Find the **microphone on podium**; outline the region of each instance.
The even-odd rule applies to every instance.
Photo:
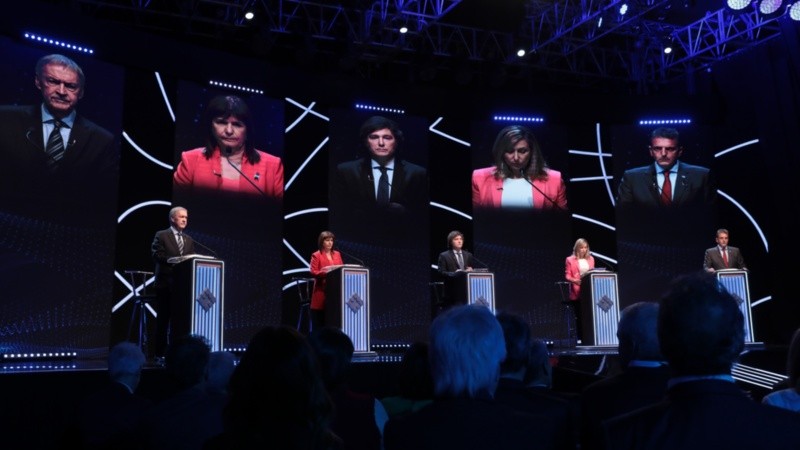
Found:
[[[365,262],[361,259],[341,250],[340,248],[336,247],[335,246],[334,250],[339,252],[343,255],[358,262],[361,266],[366,266]]]

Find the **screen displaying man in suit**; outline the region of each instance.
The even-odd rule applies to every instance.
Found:
[[[399,158],[399,150],[404,140],[403,132],[395,121],[381,116],[373,116],[366,120],[360,128],[359,138],[367,151],[367,155],[360,159],[339,164],[335,170],[331,200],[338,208],[350,206],[358,211],[383,210],[389,212],[403,213],[412,210],[420,211],[428,205],[428,191],[427,172],[424,168]]]
[[[84,72],[74,60],[59,54],[51,54],[42,57],[36,62],[34,84],[42,97],[42,103],[34,105],[0,107],[0,142],[4,162],[0,171],[0,190],[16,199],[18,207],[34,204],[40,209],[49,209],[40,202],[46,199],[56,210],[53,215],[69,209],[64,202],[74,206],[105,204],[116,201],[118,164],[118,152],[113,149],[114,138],[110,132],[77,113],[78,102],[84,97],[85,81]]]
[[[617,205],[621,207],[632,205],[652,207],[661,207],[699,205],[712,205],[715,200],[716,190],[710,170],[704,167],[689,164],[679,161],[684,150],[679,141],[679,132],[673,128],[661,127],[652,131],[650,135],[649,153],[654,162],[646,166],[626,170],[618,187],[618,196]]]
[[[157,319],[156,345],[151,346],[156,357],[163,357],[168,343],[168,333],[171,341],[179,330],[170,329],[171,309],[176,309],[173,304],[175,288],[173,284],[172,273],[172,264],[167,261],[171,258],[195,253],[193,238],[183,233],[188,223],[188,210],[183,207],[177,206],[170,209],[169,216],[170,227],[156,232],[151,248],[151,252],[155,265],[155,279],[154,286],[156,295]]]
[[[732,247],[728,245],[729,239],[729,233],[727,229],[719,229],[716,233],[716,238],[717,246],[707,249],[705,252],[703,267],[705,271],[713,273],[718,270],[727,269],[736,269],[747,270],[747,268],[740,250],[736,247]]]

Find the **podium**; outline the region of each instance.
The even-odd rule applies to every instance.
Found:
[[[326,276],[325,325],[340,328],[353,342],[355,355],[362,356],[372,353],[370,343],[370,302],[369,268],[357,265],[343,265],[339,266],[331,266]]]
[[[582,278],[580,298],[582,346],[618,346],[617,328],[620,317],[619,300],[617,281],[617,273],[597,269],[588,271]]]
[[[174,336],[191,334],[205,337],[212,351],[223,351],[224,295],[224,261],[207,256],[194,254],[181,256],[176,259],[173,268],[173,294],[170,326]]]
[[[715,271],[716,278],[737,301],[740,310],[744,317],[744,339],[745,343],[755,343],[752,319],[751,308],[751,304],[749,292],[748,271],[737,269],[722,269]]]
[[[488,307],[494,314],[495,310],[495,301],[494,274],[488,271],[479,269],[471,271],[459,271],[454,273],[446,279],[445,284],[446,295],[449,306],[467,304],[479,304]]]

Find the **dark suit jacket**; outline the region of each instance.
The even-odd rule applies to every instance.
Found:
[[[342,163],[337,166],[333,184],[331,203],[339,207],[352,207],[357,209],[368,210],[376,206],[376,198],[370,158],[363,158],[358,160]],[[429,203],[427,172],[422,167],[400,159],[395,159],[390,196],[390,208],[397,210],[423,210]]]
[[[490,400],[449,399],[436,400],[430,405],[412,414],[390,419],[385,428],[384,435],[384,449],[389,450],[400,450],[404,449],[425,450],[457,449],[461,450],[540,449],[548,449],[555,448],[556,436],[557,431],[551,420],[545,417],[523,413]]]
[[[438,261],[438,269],[441,274],[447,276],[452,276],[459,269],[455,254],[453,250],[448,250],[439,254]],[[465,267],[473,267],[473,257],[471,253],[463,249],[462,250],[462,257],[464,260]]]
[[[603,442],[603,434],[602,421],[612,418],[661,401],[666,397],[667,385],[670,375],[668,365],[658,367],[629,367],[623,372],[595,382],[586,387],[581,394],[581,449],[589,450],[602,448]]]
[[[646,449],[650,450],[667,449],[724,449],[728,450],[745,449],[797,449],[800,445],[800,414],[758,403],[747,397],[741,389],[733,383],[719,380],[698,380],[674,385],[668,392],[668,400],[659,403],[610,420],[605,423],[607,449]]]
[[[716,195],[716,186],[709,170],[704,167],[691,165],[681,162],[679,166],[672,201],[672,206],[695,206],[710,205],[714,203]],[[657,175],[654,163],[647,166],[630,169],[625,171],[618,188],[618,194],[617,205],[622,207],[632,205],[655,207],[661,206],[660,199],[661,195],[660,188],[657,182]]]
[[[152,405],[151,401],[130,392],[127,387],[119,383],[109,381],[107,385],[85,398],[79,405],[75,420],[77,427],[79,441],[73,442],[73,446],[85,449],[113,449],[137,448],[136,431],[139,423],[148,408]]]
[[[728,254],[728,260],[730,266],[726,267],[717,246],[705,250],[703,269],[713,268],[715,270],[719,270],[728,268],[735,269],[746,269],[746,265],[740,251],[737,247],[727,246]]]
[[[35,198],[35,207],[43,208],[40,199],[48,199],[57,207],[63,203],[86,205],[96,208],[100,205],[115,204],[117,193],[119,150],[113,146],[114,139],[111,133],[78,114],[70,131],[65,153],[56,170],[51,172],[47,162],[49,158],[45,151],[42,128],[41,105],[28,106],[0,106],[0,156],[4,162],[0,166],[0,195],[10,194],[19,206]]]
[[[151,247],[151,252],[155,265],[155,287],[160,288],[165,287],[169,284],[172,273],[172,265],[167,262],[168,259],[180,255],[177,241],[171,228],[167,228],[156,233]],[[184,232],[184,249],[183,254],[187,255],[195,252],[193,239]]]
[[[526,387],[523,382],[519,380],[501,377],[496,390],[494,398],[496,402],[510,407],[518,411],[524,412],[539,416],[545,416],[551,419],[556,430],[557,447],[565,449],[576,449],[573,427],[577,427],[577,422],[573,423],[571,404],[566,400],[550,394],[545,391]]]

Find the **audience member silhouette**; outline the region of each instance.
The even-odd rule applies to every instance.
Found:
[[[174,393],[165,398],[154,406],[146,415],[142,423],[142,436],[146,449],[169,449],[173,450],[184,449],[200,449],[206,440],[222,431],[222,410],[225,405],[224,397],[208,395],[204,387],[210,354],[210,348],[202,336],[182,336],[169,344],[166,351],[165,368],[169,383],[174,386]]]
[[[765,404],[798,412],[800,412],[800,329],[797,329],[793,335],[789,348],[787,359],[787,373],[786,388],[778,390],[767,395],[761,400]]]
[[[654,302],[639,302],[625,308],[622,312],[617,331],[619,342],[618,352],[622,371],[587,386],[581,394],[581,449],[602,449],[603,441],[602,421],[662,401],[666,395],[669,370],[660,351],[657,332],[658,304]]]
[[[381,403],[371,395],[353,392],[347,383],[354,351],[354,347],[350,338],[341,329],[330,327],[313,329],[309,339],[318,359],[324,384],[334,404],[334,413],[331,425],[332,431],[342,439],[345,450],[380,449],[383,429],[388,417]]]
[[[224,411],[225,429],[223,433],[208,440],[203,448],[210,450],[222,449],[227,450],[273,449],[292,450],[333,450],[342,448],[341,440],[330,430],[329,423],[332,411],[332,404],[325,390],[314,353],[306,338],[294,329],[284,326],[268,326],[259,331],[251,340],[232,376],[229,385],[230,400]]]
[[[731,369],[744,347],[744,319],[737,302],[711,274],[702,273],[679,278],[661,300],[658,318],[658,336],[662,353],[670,365],[672,376],[669,382],[667,400],[609,420],[604,424],[607,448],[612,449],[745,449],[797,449],[800,442],[800,414],[760,404],[748,397],[735,383],[731,375]]]
[[[121,342],[112,348],[108,357],[108,367],[109,383],[83,400],[78,407],[77,421],[77,441],[72,441],[68,448],[97,449],[134,449],[139,447],[136,438],[137,425],[144,413],[151,405],[150,401],[135,394],[141,378],[141,372],[146,360],[145,356],[139,347],[129,342]]]
[[[428,405],[433,401],[433,382],[430,369],[428,344],[423,342],[417,342],[410,345],[404,353],[397,372],[397,395],[384,397],[381,401],[390,418],[404,415],[415,412]]]
[[[435,398],[432,404],[410,415],[390,419],[385,428],[385,446],[386,450],[407,449],[532,449],[555,448],[555,430],[538,417],[517,411],[507,406],[496,403],[493,399],[500,373],[500,364],[506,355],[502,329],[490,310],[481,305],[464,305],[454,307],[444,312],[433,321],[430,331],[430,358]]]
[[[229,382],[234,370],[236,366],[236,358],[233,353],[226,351],[215,351],[210,353],[206,378],[204,385],[206,392],[213,395],[220,395],[227,396]]]
[[[517,410],[545,417],[557,428],[558,448],[575,448],[576,443],[570,420],[570,406],[567,401],[545,392],[527,388],[524,382],[525,375],[529,359],[532,339],[529,324],[520,316],[506,312],[499,312],[496,317],[502,328],[506,350],[506,357],[500,366],[500,378],[494,398],[498,403],[507,405]]]

